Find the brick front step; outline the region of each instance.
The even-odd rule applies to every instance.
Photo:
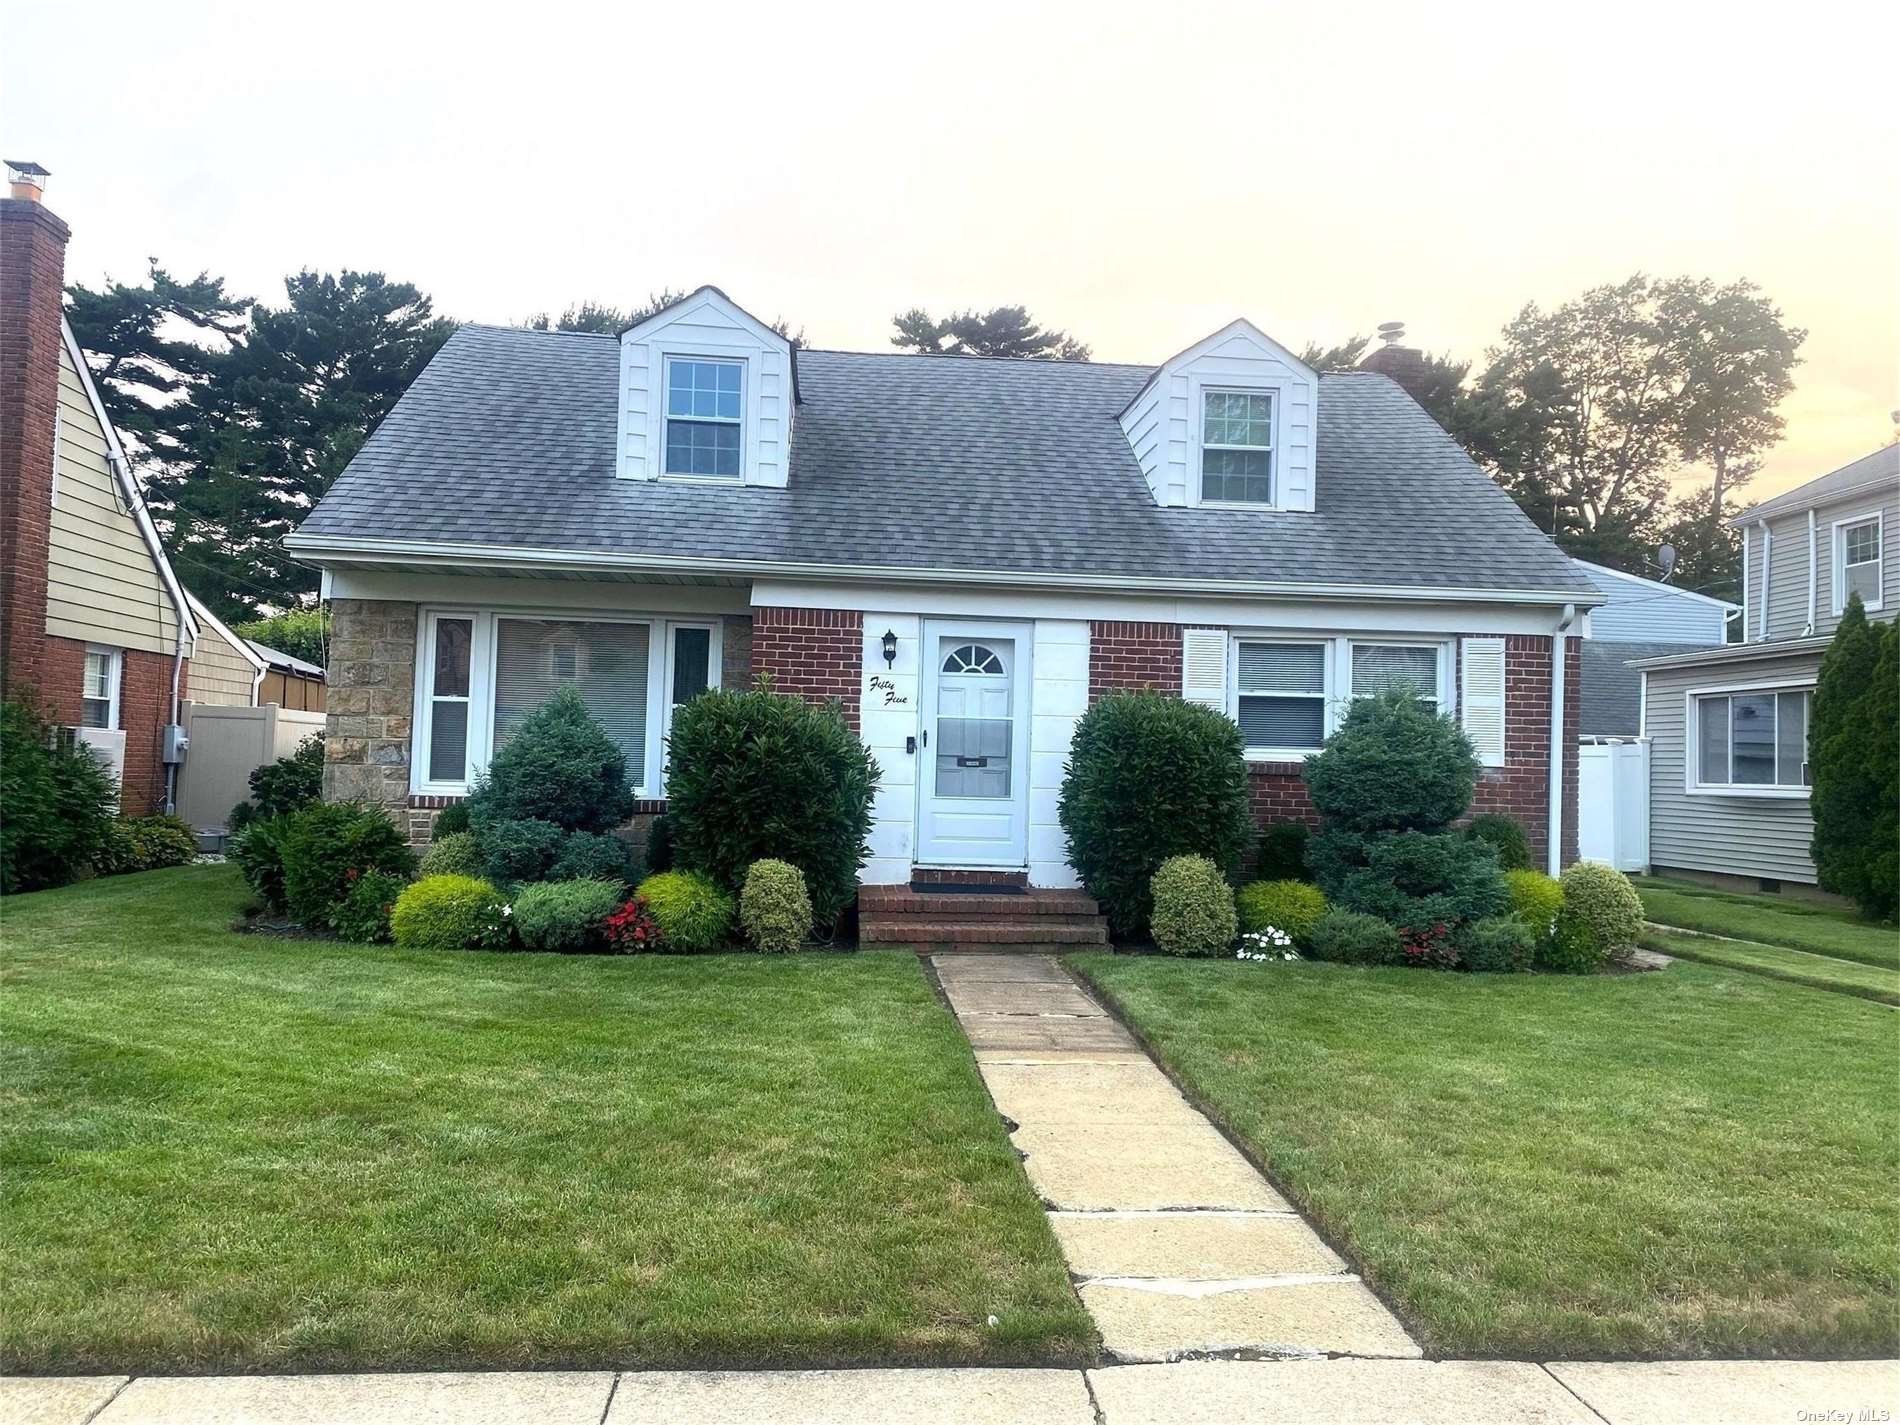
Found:
[[[948,919],[862,916],[860,922],[861,943],[932,945],[1106,944],[1106,927],[1098,917],[1046,917],[976,921],[952,921]]]
[[[925,894],[902,888],[866,887],[860,891],[861,914],[883,918],[892,916],[927,917],[951,921],[978,920],[996,917],[1015,919],[1053,915],[1091,917],[1099,916],[1099,907],[1093,899],[1078,891],[1039,891],[1010,895],[988,895],[977,893]]]

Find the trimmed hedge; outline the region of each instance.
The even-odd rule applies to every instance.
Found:
[[[1488,813],[1474,817],[1465,832],[1467,838],[1483,842],[1495,850],[1500,868],[1506,871],[1530,869],[1532,865],[1529,843],[1525,831],[1517,821],[1505,815]]]
[[[1554,933],[1558,917],[1563,905],[1563,890],[1558,881],[1536,870],[1512,870],[1505,873],[1504,878],[1511,903],[1511,914],[1531,932],[1534,942],[1546,939]]]
[[[1316,924],[1328,909],[1327,897],[1316,887],[1297,880],[1259,880],[1243,886],[1235,896],[1239,927],[1241,933],[1253,933],[1271,927],[1284,931],[1300,948],[1306,945]]]
[[[563,687],[518,725],[491,760],[480,785],[466,799],[472,823],[477,830],[491,823],[534,821],[550,823],[563,830],[608,831],[630,819],[635,801],[625,757],[573,687]]]
[[[567,831],[551,821],[526,818],[506,820],[477,820],[475,836],[482,853],[484,874],[498,886],[509,888],[548,879],[567,839]]]
[[[1513,915],[1476,921],[1462,928],[1458,937],[1458,950],[1463,967],[1474,972],[1522,972],[1531,969],[1534,952],[1534,941],[1531,931]]]
[[[416,862],[401,832],[382,810],[353,802],[330,803],[314,802],[289,815],[281,841],[285,909],[300,922],[311,927],[329,927],[331,915],[359,875],[376,871],[408,878]]]
[[[739,901],[739,919],[749,941],[762,952],[781,953],[796,951],[812,932],[813,914],[804,878],[796,867],[776,859],[761,859],[748,868]]]
[[[761,859],[779,859],[798,868],[805,878],[816,924],[828,931],[856,897],[858,872],[867,857],[872,801],[880,777],[877,764],[835,704],[821,708],[762,687],[747,691],[716,689],[704,692],[676,710],[668,743],[667,790],[671,850],[677,864],[705,874],[729,895],[738,893],[750,865]],[[669,939],[674,932],[655,908]]]
[[[1396,926],[1420,929],[1436,923],[1450,924],[1494,916],[1508,910],[1509,897],[1490,846],[1452,833],[1409,830],[1368,835],[1350,831],[1329,830],[1313,841],[1309,856],[1331,905],[1378,916]]]
[[[527,950],[573,952],[604,948],[606,919],[621,906],[626,891],[622,884],[601,880],[577,879],[542,883],[524,887],[513,903],[513,931]]]
[[[1185,956],[1209,956],[1221,954],[1234,942],[1238,929],[1233,890],[1217,866],[1206,857],[1183,854],[1164,861],[1152,879],[1152,932],[1156,945],[1170,954]]]
[[[93,863],[94,872],[102,876],[139,872],[187,864],[199,854],[196,835],[188,823],[175,816],[154,815],[134,818],[118,818],[109,824],[106,839]]]
[[[10,700],[0,706],[0,895],[65,885],[91,865],[104,846],[121,801],[117,783],[84,744],[59,739],[35,707]]]
[[[486,881],[467,876],[439,875],[417,881],[406,888],[397,899],[391,913],[391,929],[396,945],[406,948],[431,949],[502,949],[510,943],[508,902],[498,889]]]
[[[1223,877],[1234,879],[1253,836],[1247,801],[1247,776],[1240,730],[1219,711],[1150,690],[1111,692],[1092,705],[1076,725],[1060,797],[1059,818],[1068,839],[1070,860],[1089,891],[1098,900],[1116,937],[1140,939],[1149,933],[1153,911],[1152,882],[1165,860],[1181,855],[1205,856]]]
[[[1325,913],[1316,924],[1309,940],[1308,954],[1311,958],[1348,964],[1374,966],[1398,964],[1403,956],[1399,930],[1377,917],[1349,910],[1333,909]]]
[[[468,831],[441,833],[438,822],[436,833],[422,857],[417,874],[423,877],[448,874],[479,876],[485,864],[485,857],[475,836]]]
[[[662,936],[662,949],[678,953],[706,953],[726,947],[731,938],[734,913],[733,900],[709,877],[698,872],[673,870],[648,877],[638,888],[636,897],[644,902]]]
[[[1623,955],[1634,946],[1644,918],[1642,902],[1626,876],[1608,865],[1581,860],[1565,870],[1561,879],[1563,905],[1557,919],[1556,933],[1538,947],[1541,966],[1564,973],[1594,973],[1611,958]]]

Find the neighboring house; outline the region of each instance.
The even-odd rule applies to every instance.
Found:
[[[1743,644],[1643,661],[1644,729],[1650,743],[1650,860],[1654,867],[1777,883],[1815,883],[1806,752],[1808,707],[1821,659],[1850,593],[1859,594],[1871,618],[1892,619],[1900,605],[1900,447],[1890,446],[1746,511],[1732,522],[1741,531],[1744,566]]]
[[[71,329],[62,316],[64,254],[70,230],[40,201],[46,174],[37,164],[8,162],[11,197],[0,201],[0,494],[0,694],[34,698],[52,722],[74,728],[118,773],[127,814],[151,813],[166,806],[180,749],[168,731],[177,721],[195,626]]]
[[[1606,599],[1591,612],[1581,651],[1582,688],[1579,735],[1587,740],[1637,737],[1641,720],[1641,674],[1631,662],[1723,644],[1730,621],[1740,613],[1738,605],[1648,578],[1579,560],[1575,562]]]
[[[325,669],[240,635],[214,616],[195,596],[186,595],[202,634],[192,653],[192,698],[195,703],[252,707],[273,704],[296,710],[322,711],[325,706]]]
[[[469,326],[454,334],[289,542],[322,569],[333,612],[326,794],[380,802],[423,838],[436,809],[461,796],[525,715],[562,684],[574,684],[625,751],[647,816],[664,806],[665,733],[674,707],[704,688],[769,675],[777,690],[838,702],[881,766],[865,884],[898,884],[943,873],[1074,886],[1056,807],[1072,730],[1091,702],[1111,689],[1155,686],[1228,712],[1245,733],[1259,819],[1313,819],[1300,771],[1354,694],[1411,682],[1468,729],[1485,765],[1475,805],[1515,816],[1553,869],[1574,854],[1578,626],[1602,595],[1395,382],[1371,371],[1319,375],[1246,321],[1235,321],[1156,366],[799,350],[708,286],[616,337]]]

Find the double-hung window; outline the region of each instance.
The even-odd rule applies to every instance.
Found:
[[[1360,642],[1356,640],[1351,643],[1351,696],[1355,698],[1370,696],[1400,687],[1408,687],[1436,713],[1443,711],[1444,699],[1441,687],[1443,644],[1425,644]]]
[[[741,476],[744,366],[740,361],[679,357],[665,358],[665,412],[664,471],[666,475],[735,480]]]
[[[1209,389],[1202,391],[1201,494],[1202,503],[1271,505],[1273,500],[1272,460],[1273,452],[1273,392]]]
[[[1248,752],[1301,755],[1320,749],[1327,733],[1329,643],[1241,639],[1236,642],[1236,715]]]
[[[84,660],[81,711],[81,725],[88,728],[113,729],[119,727],[119,693],[122,652],[116,649],[88,648]]]
[[[1810,690],[1768,688],[1690,693],[1693,789],[1761,795],[1802,795],[1809,785],[1806,743]]]
[[[1881,609],[1883,588],[1882,517],[1877,514],[1864,518],[1835,524],[1834,558],[1837,571],[1834,592],[1834,612],[1843,612],[1850,596],[1858,595],[1865,609],[1875,611]]]

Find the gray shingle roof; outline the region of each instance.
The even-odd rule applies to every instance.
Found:
[[[1880,481],[1883,477],[1889,482],[1900,481],[1900,445],[1890,445],[1750,508],[1730,522],[1738,524],[1823,502],[1832,496]]]
[[[615,477],[618,346],[612,338],[469,325],[456,332],[302,526],[306,535],[911,569],[1564,591],[1594,602],[1595,589],[1399,387],[1374,373],[1321,377],[1316,512],[1270,513],[1156,508],[1115,416],[1152,372],[1152,367],[801,350],[791,473],[784,490],[621,480]]]
[[[1709,651],[1709,644],[1677,642],[1627,642],[1593,638],[1580,641],[1580,709],[1578,731],[1583,736],[1637,736],[1641,720],[1641,673],[1627,666],[1631,660],[1669,656],[1680,653]]]

